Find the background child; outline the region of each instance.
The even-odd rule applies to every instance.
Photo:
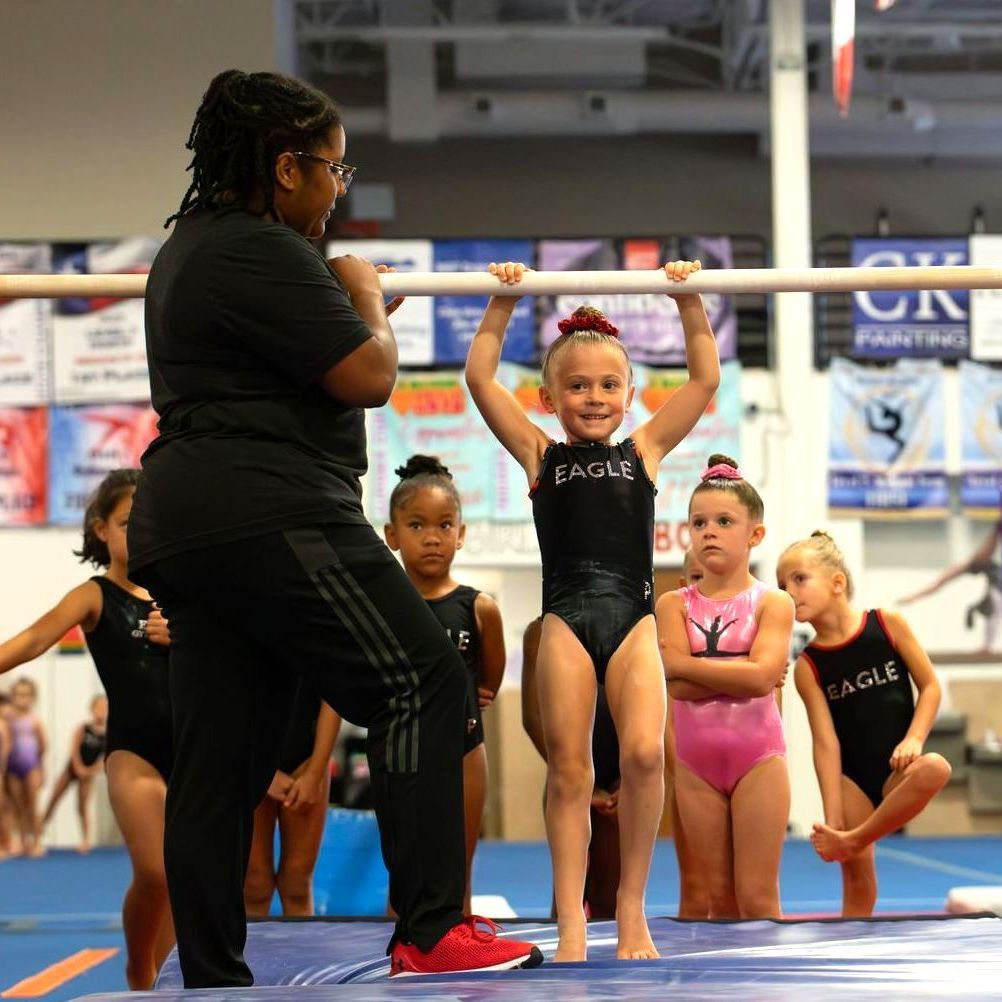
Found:
[[[618,812],[618,797],[620,782],[619,743],[603,686],[598,686],[592,735],[592,756],[594,780],[590,812],[590,836],[584,894],[584,906],[589,919],[605,920],[614,919],[620,876],[620,859],[621,851]],[[542,629],[542,616],[529,623],[524,632],[521,690],[522,720],[524,729],[545,762],[547,756],[540,711],[537,684],[537,658]],[[552,913],[556,917],[555,899]]]
[[[778,873],[789,810],[790,796],[782,724],[773,691],[785,673],[793,620],[793,603],[782,592],[772,591],[750,575],[750,552],[764,538],[763,505],[756,489],[743,478],[732,458],[713,454],[688,506],[693,551],[705,571],[700,583],[662,596],[658,605],[658,626],[673,705],[676,751],[676,795],[685,840],[708,883],[709,917],[780,917]],[[728,912],[735,901],[739,915]]]
[[[12,853],[20,853],[29,858],[39,858],[45,854],[41,842],[41,821],[38,808],[38,799],[44,780],[43,762],[47,744],[45,728],[33,711],[37,701],[37,687],[34,681],[24,676],[15,682],[11,689],[11,710],[7,721],[10,737],[10,748],[7,758],[6,782],[14,826],[19,836],[19,848],[15,846]]]
[[[390,520],[383,529],[389,548],[400,552],[405,571],[465,660],[468,670],[468,683],[463,770],[467,875],[464,908],[467,915],[471,913],[472,860],[482,825],[488,777],[488,768],[481,711],[492,702],[502,682],[506,657],[502,622],[499,608],[493,597],[457,582],[451,575],[452,560],[465,541],[460,498],[449,470],[435,457],[416,455],[395,471],[401,479],[390,497]]]
[[[106,736],[108,705],[107,698],[102,694],[94,697],[90,705],[91,719],[77,727],[71,739],[69,760],[56,782],[43,817],[43,826],[48,824],[59,802],[72,784],[77,783],[77,806],[82,836],[79,851],[83,853],[89,852],[92,846],[89,807],[94,778],[102,771],[106,747]]]
[[[541,404],[558,418],[567,442],[553,443],[496,377],[505,333],[517,296],[492,297],[471,346],[466,367],[466,381],[486,423],[527,474],[543,567],[543,622],[536,674],[547,758],[546,822],[554,875],[559,940],[556,961],[585,960],[587,949],[586,920],[582,904],[588,864],[589,818],[594,784],[591,742],[598,684],[604,684],[620,745],[619,823],[622,854],[617,906],[618,958],[641,959],[657,957],[644,914],[644,900],[652,853],[664,802],[665,685],[658,659],[653,615],[653,536],[655,480],[659,463],[695,425],[719,384],[719,363],[713,334],[699,295],[673,294],[682,320],[690,379],[643,425],[621,444],[612,442],[633,399],[632,369],[617,330],[599,311],[584,307],[559,324],[561,335],[548,349],[542,363]],[[525,266],[511,262],[489,268],[506,285],[520,282]],[[684,281],[700,264],[676,261],[664,267],[670,281]]]
[[[256,809],[250,856],[245,884],[245,904],[248,917],[268,916],[274,892],[278,890],[284,917],[306,917],[314,914],[312,880],[322,841],[329,802],[331,755],[342,719],[319,696],[305,680],[299,680],[288,722],[276,721],[277,726],[285,725],[276,774],[266,795]],[[276,827],[280,837],[280,854],[276,865],[274,847]]]
[[[163,862],[165,796],[172,755],[172,741],[167,648],[170,639],[167,624],[147,592],[127,578],[126,532],[139,471],[127,469],[110,472],[89,500],[84,514],[83,545],[77,556],[107,570],[71,590],[57,605],[26,629],[0,645],[0,674],[40,656],[76,625],[81,627],[109,701],[106,757],[109,797],[132,862],[132,881],[123,901],[123,925],[127,948],[126,977],[131,989],[148,989],[174,941]]]
[[[900,613],[877,609],[861,611],[852,606],[853,582],[842,553],[827,533],[815,532],[810,538],[790,545],[781,556],[777,571],[779,585],[795,600],[797,621],[811,623],[817,634],[796,661],[795,682],[806,707],[813,739],[814,759],[827,823],[814,825],[811,839],[821,858],[843,864],[843,916],[870,916],[878,895],[872,843],[909,822],[949,780],[950,766],[940,754],[923,754],[923,746],[940,706],[940,688],[931,663]],[[915,703],[912,689],[913,682],[920,695]]]

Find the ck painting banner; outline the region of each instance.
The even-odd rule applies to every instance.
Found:
[[[32,526],[44,524],[46,520],[47,452],[47,409],[43,407],[28,408],[0,408],[0,526]]]
[[[391,321],[398,349],[399,364],[403,366],[427,366],[435,363],[433,298],[425,297],[408,297],[393,314]],[[376,265],[385,265],[401,272],[429,272],[433,270],[433,254],[431,240],[354,240],[329,242],[326,251],[328,258],[349,254],[364,258]]]
[[[897,291],[884,292],[853,292],[854,356],[864,358],[934,357],[948,359],[967,358],[970,353],[969,303],[971,294],[966,290],[931,291],[927,290]],[[968,261],[968,238],[927,239],[868,238],[852,240],[852,264],[859,267],[966,265]]]
[[[834,511],[872,517],[887,514],[929,518],[945,516],[949,506],[949,492],[945,466],[943,369],[938,361],[900,360],[893,368],[879,369],[866,368],[836,357],[829,368],[830,405],[829,505]]]
[[[49,398],[49,353],[53,308],[53,300],[15,300],[0,300],[0,406],[29,406],[45,404]],[[16,244],[0,243],[0,274],[49,273],[52,268],[52,250],[49,244]]]
[[[465,362],[470,343],[478,327],[487,303],[487,298],[471,296],[439,296],[434,298],[435,343],[434,356],[436,364],[462,366]],[[535,268],[535,243],[528,240],[443,240],[434,242],[434,271],[439,272],[486,272],[491,262],[517,261]],[[532,296],[517,302],[507,328],[502,359],[531,365],[536,356],[534,306]]]
[[[53,326],[53,370],[55,402],[59,404],[145,400],[149,398],[149,379],[145,345],[144,300],[88,297],[58,299]],[[137,238],[110,244],[99,244],[57,255],[55,270],[91,273],[147,273],[160,246],[160,240],[152,238]]]
[[[1002,495],[1002,370],[970,362],[961,362],[959,368],[961,412],[962,459],[961,504],[968,515],[999,518]]]
[[[468,521],[490,518],[495,440],[469,398],[462,372],[401,373],[388,405],[369,413],[369,452],[371,463],[366,489],[370,516],[376,524],[388,518],[390,494],[400,479],[395,471],[413,454],[436,456],[452,473],[461,498],[463,518]]]
[[[146,404],[132,403],[65,407],[57,406],[50,409],[49,490],[49,523],[63,525],[77,525],[81,523],[87,499],[107,473],[120,468],[137,468],[142,454],[156,433],[157,414]]]

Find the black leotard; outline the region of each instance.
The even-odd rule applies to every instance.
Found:
[[[538,478],[530,493],[543,567],[543,614],[553,612],[568,624],[592,659],[599,681],[603,683],[608,661],[637,622],[654,611],[653,568],[654,487],[631,438],[618,445],[552,443],[546,451]]]
[[[456,646],[468,669],[467,678],[466,719],[464,754],[483,744],[484,736],[482,718],[477,690],[480,668],[481,641],[475,613],[475,604],[479,592],[471,586],[459,585],[450,593],[440,598],[426,600],[429,607]]]
[[[106,733],[100,733],[89,723],[84,725],[78,752],[79,757],[83,765],[87,768],[92,767],[105,754],[106,742]]]
[[[131,751],[153,765],[165,779],[169,778],[172,755],[172,730],[167,647],[150,642],[146,637],[145,624],[151,613],[153,603],[136,598],[104,576],[94,576],[103,596],[102,614],[96,628],[84,636],[109,700],[109,712],[106,743],[108,756],[118,749]]]
[[[892,771],[889,761],[894,749],[905,737],[913,719],[914,701],[909,671],[890,638],[879,610],[870,610],[864,613],[861,625],[855,636],[841,645],[830,647],[808,646],[801,654],[808,662],[826,698],[840,745],[843,774],[857,784],[876,807],[882,802],[884,785]]]

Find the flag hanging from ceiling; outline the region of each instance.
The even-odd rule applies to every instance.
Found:
[[[855,0],[832,0],[832,51],[833,73],[833,95],[840,115],[847,116],[851,98],[854,58]]]

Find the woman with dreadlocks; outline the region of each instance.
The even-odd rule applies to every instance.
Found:
[[[384,405],[396,379],[397,351],[375,267],[350,255],[327,262],[308,240],[320,237],[336,199],[346,191],[355,170],[344,163],[346,140],[337,109],[325,94],[285,76],[229,70],[211,81],[189,134],[192,180],[148,279],[146,306],[147,350],[159,435],[147,451],[129,528],[130,574],[149,588],[171,622],[175,757],[166,805],[165,863],[185,987],[249,986],[243,891],[254,813],[275,771],[280,719],[301,676],[342,716],[367,728],[373,794],[397,924],[390,946],[392,974],[528,966],[542,962],[537,947],[495,936],[495,927],[462,916],[465,873],[462,774],[465,686],[464,661],[361,510],[359,479],[367,467],[363,409]]]

